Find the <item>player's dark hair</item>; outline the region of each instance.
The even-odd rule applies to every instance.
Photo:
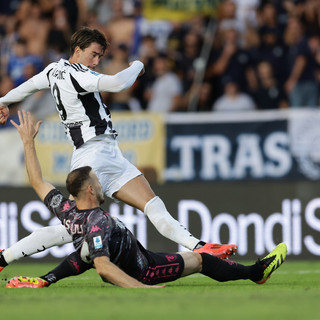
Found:
[[[91,43],[98,43],[103,48],[103,52],[108,48],[109,44],[104,34],[98,30],[97,29],[93,29],[86,27],[84,27],[74,33],[71,37],[70,46],[70,52],[71,56],[73,55],[76,47],[79,46],[82,51],[91,45]]]
[[[90,177],[90,173],[92,169],[90,166],[85,166],[76,169],[70,172],[67,177],[66,182],[66,187],[68,191],[73,197],[77,197],[82,188],[84,184]]]

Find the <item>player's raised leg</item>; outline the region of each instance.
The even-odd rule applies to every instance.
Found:
[[[192,251],[200,253],[205,253],[216,256],[217,257],[221,259],[226,259],[233,255],[237,252],[238,248],[238,246],[234,244],[225,244],[211,243],[207,243],[200,241],[194,250]]]
[[[193,236],[183,225],[173,218],[166,208],[165,204],[159,197],[155,195],[144,176],[140,175],[129,181],[118,191],[113,195],[118,199],[144,212],[160,233],[167,238],[191,250],[199,252],[205,252],[223,259],[227,258],[237,251],[237,246],[233,244],[229,245],[212,244],[201,241]]]

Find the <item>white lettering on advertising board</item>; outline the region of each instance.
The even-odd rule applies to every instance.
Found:
[[[178,219],[186,228],[190,229],[190,214],[195,215],[199,218],[201,234],[196,235],[204,241],[221,243],[221,232],[227,228],[229,236],[229,243],[235,243],[239,246],[238,253],[241,257],[249,253],[248,246],[254,246],[254,254],[260,255],[267,251],[271,251],[278,242],[285,242],[288,247],[288,255],[299,256],[306,249],[311,255],[320,256],[320,243],[313,234],[302,233],[303,223],[311,233],[320,232],[320,219],[316,212],[320,209],[320,198],[316,198],[309,201],[303,210],[300,199],[283,199],[281,205],[281,211],[268,214],[267,218],[256,212],[248,213],[241,213],[234,215],[224,212],[219,213],[213,216],[208,208],[203,202],[196,200],[179,200],[178,205]],[[47,225],[54,225],[60,223],[57,218],[52,215],[41,201],[30,201],[23,206],[19,215],[17,203],[12,202],[8,203],[0,202],[0,248],[7,248],[14,244],[18,241],[18,222],[19,216],[22,227],[30,233]],[[140,211],[126,205],[121,210],[119,204],[111,204],[110,209],[111,215],[118,217],[136,235],[138,240],[146,247],[147,243],[147,225],[145,215]],[[42,258],[50,253],[53,257],[61,258],[73,251],[72,243],[59,247],[54,247],[36,254],[33,258]],[[252,243],[248,243],[249,227],[250,232],[254,234]],[[43,223],[34,221],[34,214],[38,216]],[[183,251],[184,247],[179,247],[179,251]]]
[[[219,134],[196,136],[198,135],[173,136],[170,147],[172,151],[179,154],[179,163],[174,166],[169,167],[166,171],[166,178],[169,180],[191,180],[196,177],[195,160],[195,152],[200,153],[201,163],[200,177],[204,180],[213,180],[218,178],[225,179],[242,179],[249,175],[253,178],[262,178],[267,177],[276,178],[284,176],[289,172],[292,166],[292,158],[289,149],[289,145],[288,134],[284,132],[272,132],[264,139],[262,147],[260,145],[260,136],[254,133],[246,134],[239,134],[237,138],[237,144],[234,159],[232,159],[232,148],[231,141],[225,136]]]
[[[295,255],[301,255],[303,243],[308,252],[314,255],[320,255],[320,243],[316,241],[312,235],[302,235],[302,217],[305,216],[305,222],[308,227],[315,231],[320,231],[320,219],[316,214],[316,210],[320,208],[320,197],[310,201],[306,206],[304,214],[302,211],[300,200],[296,199],[290,200],[285,198],[282,202],[281,212],[272,213],[265,219],[258,213],[240,214],[236,216],[226,213],[220,213],[215,215],[213,219],[209,210],[202,202],[195,200],[180,200],[178,206],[178,218],[182,225],[189,229],[189,220],[191,212],[199,215],[201,223],[201,233],[200,238],[204,241],[215,243],[221,243],[220,236],[222,226],[227,226],[229,233],[229,239],[228,243],[234,243],[238,245],[238,255],[246,255],[248,252],[248,230],[249,226],[253,226],[254,230],[254,250],[255,254],[260,255],[267,251],[271,251],[277,244],[274,238],[274,230],[276,226],[281,226],[280,242],[285,242],[288,247],[288,254]],[[182,246],[178,250],[185,250]]]

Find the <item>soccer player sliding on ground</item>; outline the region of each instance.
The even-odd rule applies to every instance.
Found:
[[[43,179],[34,143],[34,139],[40,127],[40,122],[34,127],[29,113],[19,112],[20,125],[11,121],[18,131],[23,141],[27,171],[31,185],[50,211],[58,217],[72,238],[76,251],[69,256],[56,268],[41,278],[15,277],[9,280],[6,287],[13,288],[29,287],[34,288],[45,287],[68,276],[79,274],[94,267],[103,280],[121,287],[134,288],[159,288],[158,284],[173,281],[181,277],[196,273],[201,273],[215,280],[223,282],[233,280],[247,279],[259,284],[265,283],[273,272],[283,263],[286,257],[287,249],[285,243],[280,243],[275,249],[262,259],[251,265],[247,266],[228,260],[224,260],[206,253],[193,252],[171,253],[157,253],[146,250],[135,238],[122,222],[112,217],[100,207],[104,200],[102,187],[97,176],[89,166],[80,167],[69,173],[66,183],[67,190],[72,195],[73,200],[64,197],[59,190]]]

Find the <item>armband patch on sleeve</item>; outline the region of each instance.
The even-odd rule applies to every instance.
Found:
[[[63,197],[61,194],[60,194],[53,196],[53,198],[51,200],[50,205],[52,208],[56,208],[61,204]]]

